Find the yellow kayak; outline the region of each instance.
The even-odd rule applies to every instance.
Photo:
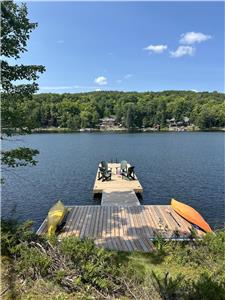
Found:
[[[55,233],[57,227],[62,221],[67,211],[67,210],[64,205],[61,201],[59,201],[52,207],[51,208],[48,213],[48,234],[49,236]]]

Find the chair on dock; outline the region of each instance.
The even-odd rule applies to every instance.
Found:
[[[101,161],[100,165],[102,165],[100,166],[108,172],[112,172],[113,171],[109,168],[108,167],[108,163],[105,161]]]
[[[102,181],[107,181],[111,180],[111,173],[112,175],[111,171],[105,171],[107,170],[101,167],[99,167],[98,178],[98,180],[102,179]]]
[[[100,163],[98,175],[98,180],[102,179],[102,181],[106,181],[111,180],[112,170],[108,168],[108,163],[105,161],[103,161]]]
[[[130,166],[127,171],[126,177],[130,180],[135,180],[136,179],[134,170],[134,166]]]
[[[125,169],[121,170],[121,172],[122,180],[125,176],[125,179],[131,180],[135,180],[136,179],[134,170],[134,166],[130,166],[130,167],[127,168],[129,169]]]
[[[122,175],[122,179],[124,174],[125,177],[127,173],[127,161],[126,160],[122,160],[120,164],[120,174]]]
[[[134,171],[134,166],[130,166],[129,168],[126,160],[122,160],[124,161],[121,161],[120,166],[120,175],[122,176],[122,180],[125,176],[125,178],[130,180],[134,180],[136,179]]]

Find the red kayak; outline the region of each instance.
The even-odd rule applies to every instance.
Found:
[[[212,232],[212,230],[209,225],[199,213],[193,208],[192,207],[185,204],[174,199],[171,200],[171,205],[175,212],[176,212],[185,219],[191,223],[198,226],[198,227],[206,232]]]

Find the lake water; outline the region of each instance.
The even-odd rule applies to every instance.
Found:
[[[135,166],[136,173],[144,189],[143,198],[143,204],[169,204],[172,197],[191,205],[197,209],[212,226],[217,227],[222,225],[225,219],[224,209],[224,133],[139,133],[135,134],[95,133],[73,133],[69,134],[36,134],[16,137],[3,143],[4,150],[18,146],[29,147],[39,149],[38,164],[34,167],[24,167],[2,171],[6,181],[2,188],[2,215],[7,217],[11,215],[21,220],[31,219],[35,221],[35,227],[39,226],[51,206],[60,198],[66,205],[100,205],[92,196],[92,189],[96,174],[98,163],[102,160],[126,160]]]

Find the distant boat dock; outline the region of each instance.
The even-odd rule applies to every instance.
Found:
[[[175,212],[171,205],[141,205],[137,196],[137,194],[143,193],[143,189],[135,174],[135,180],[129,180],[122,178],[118,170],[120,164],[113,163],[108,165],[111,172],[111,180],[105,181],[99,180],[98,170],[93,188],[93,194],[102,194],[101,205],[71,206],[68,207],[69,212],[63,227],[57,234],[59,239],[70,236],[75,236],[81,238],[90,238],[94,240],[96,245],[112,250],[127,251],[134,251],[151,252],[154,248],[153,241],[160,236],[167,240],[189,240],[192,234],[193,228],[191,224]],[[47,217],[38,230],[36,234],[43,234],[47,232]],[[199,237],[205,233],[200,230],[195,230]]]

